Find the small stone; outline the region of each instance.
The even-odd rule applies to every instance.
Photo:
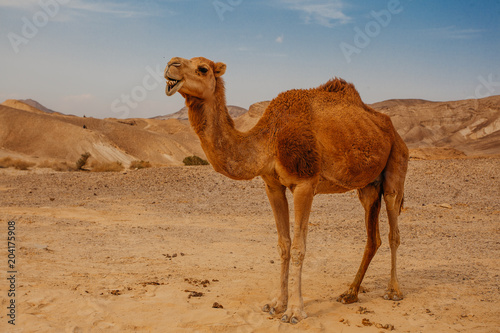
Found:
[[[217,302],[214,302],[212,306],[212,308],[218,308],[223,309],[223,306]]]
[[[367,318],[363,318],[362,320],[362,324],[365,326],[371,326],[374,324]]]

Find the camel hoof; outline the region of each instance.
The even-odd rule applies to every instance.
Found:
[[[403,297],[402,295],[395,292],[389,292],[385,294],[384,297],[385,300],[396,301],[400,301],[404,298]]]
[[[344,293],[337,298],[337,301],[342,303],[345,304],[350,304],[358,301],[358,297],[356,294]]]
[[[292,308],[287,309],[286,313],[282,316],[281,321],[285,323],[289,323],[293,325],[294,325],[298,323],[302,320],[306,318],[307,318],[307,314],[301,309],[303,307],[295,306],[290,307]]]
[[[263,306],[262,311],[265,312],[270,312],[271,308],[269,304],[267,304]]]

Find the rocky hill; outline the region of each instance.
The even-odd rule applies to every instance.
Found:
[[[80,117],[60,114],[44,107],[35,101],[8,100],[0,105],[0,157],[11,156],[36,162],[51,161],[75,162],[83,153],[88,152],[99,162],[113,162],[118,161],[127,166],[133,161],[138,160],[148,161],[154,165],[182,165],[182,160],[187,156],[195,155],[205,158],[198,139],[187,121],[187,109],[183,108],[175,114],[148,119],[101,119]],[[390,100],[372,104],[373,108],[390,116],[397,130],[411,149],[412,157],[425,159],[500,154],[500,96],[493,96],[482,99],[445,102],[434,102],[422,100]],[[244,131],[251,129],[258,121],[270,102],[260,102],[252,105],[248,110],[233,106],[228,107],[238,129]]]
[[[433,102],[421,100],[390,100],[370,105],[375,109],[389,115],[398,131],[410,148],[445,147],[453,148],[463,152],[468,155],[500,154],[500,96],[492,96],[487,98],[444,102]]]
[[[183,107],[182,109],[175,113],[161,116],[158,116],[151,119],[165,120],[170,119],[188,120],[188,109],[187,107]],[[247,111],[246,109],[236,106],[227,106],[229,114],[232,116],[230,117],[236,118],[246,113]]]
[[[389,100],[369,105],[374,109],[390,116],[397,130],[412,151],[414,157],[427,159],[431,158],[488,155],[500,154],[500,96],[493,96],[476,100],[465,100],[446,102],[435,102],[423,100],[410,99]],[[241,130],[248,130],[254,126],[264,112],[269,102],[260,102],[251,106],[249,112],[236,119],[235,123]]]
[[[163,120],[145,119],[101,119],[70,116],[54,113],[48,113],[34,108],[24,103],[8,101],[0,106],[0,156],[13,156],[18,158],[35,160],[35,162],[52,161],[59,161],[76,162],[82,153],[89,152],[94,160],[101,162],[120,162],[126,166],[135,160],[144,160],[156,165],[182,165],[182,160],[187,156],[195,155],[204,157],[198,138],[188,125],[176,119]]]

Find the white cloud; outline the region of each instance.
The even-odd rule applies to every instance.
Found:
[[[278,36],[275,41],[278,43],[283,43],[284,39],[284,35],[283,34],[279,36]]]
[[[306,24],[315,23],[327,27],[333,27],[339,24],[345,24],[351,21],[351,18],[344,14],[342,10],[344,6],[341,0],[328,1],[324,0],[280,0],[278,1],[288,9],[300,12],[302,18]]]

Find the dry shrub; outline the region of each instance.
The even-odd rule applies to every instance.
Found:
[[[132,161],[129,168],[134,170],[137,169],[148,168],[152,167],[151,163],[148,161],[143,161],[135,160],[137,161]]]
[[[8,157],[3,157],[5,158],[0,159],[0,168],[7,168],[11,167],[12,163],[12,158]]]
[[[36,163],[19,160],[14,160],[13,166],[15,169],[22,170],[27,170],[32,167],[36,165]]]
[[[5,157],[5,158],[0,159],[0,168],[7,168],[12,167],[19,170],[27,170],[31,167],[35,166],[36,164],[31,162],[25,161],[18,159],[13,159],[9,157]]]
[[[202,165],[206,165],[210,164],[205,160],[197,156],[190,156],[185,158],[184,158],[183,162],[185,166]]]
[[[89,159],[91,155],[89,152],[85,152],[87,153],[82,154],[80,158],[76,163],[76,170],[82,170],[85,165],[86,164],[88,159]]]
[[[55,161],[48,161],[46,160],[38,165],[39,168],[47,168],[51,169],[55,171],[74,171],[76,170],[74,165],[71,165],[64,161],[63,162]]]
[[[102,163],[97,162],[93,164],[92,172],[119,172],[124,170],[124,167],[121,162],[118,162]]]

